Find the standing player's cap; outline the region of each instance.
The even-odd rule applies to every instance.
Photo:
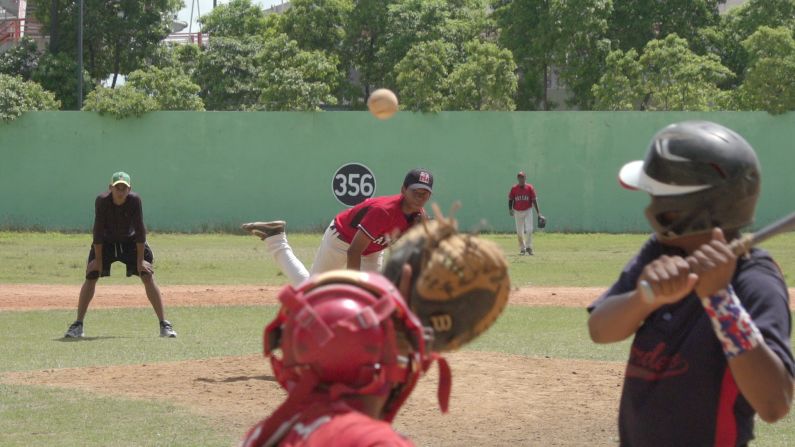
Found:
[[[517,177],[526,177],[526,175],[524,171],[519,171],[517,175]]]
[[[130,187],[131,181],[128,173],[120,171],[113,174],[111,181],[111,186],[115,186],[117,184],[122,183]]]
[[[433,182],[433,176],[429,171],[421,169],[413,169],[407,173],[402,186],[409,190],[421,188],[432,192]]]

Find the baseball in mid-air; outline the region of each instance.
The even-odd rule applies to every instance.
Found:
[[[379,119],[385,120],[393,116],[398,110],[399,106],[397,96],[389,89],[382,88],[376,90],[371,93],[367,101],[367,105],[370,112]]]

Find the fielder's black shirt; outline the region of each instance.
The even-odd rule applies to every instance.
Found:
[[[619,410],[619,432],[621,446],[743,446],[753,439],[754,410],[740,393],[731,373],[720,344],[698,297],[692,294],[676,303],[664,306],[649,315],[635,334],[626,370]],[[768,347],[780,357],[790,374],[795,375],[795,366],[790,345],[791,323],[788,292],[779,268],[765,250],[753,249],[749,256],[739,259],[732,285],[742,304],[761,332]],[[643,268],[661,255],[685,255],[678,249],[661,245],[653,235],[623,270],[617,282],[589,307],[589,312],[613,296],[634,290]]]
[[[130,191],[123,205],[114,205],[111,191],[107,191],[98,195],[95,201],[95,217],[93,229],[93,244],[99,244],[125,242],[145,243],[146,239],[146,230],[143,222],[142,201],[139,195]]]

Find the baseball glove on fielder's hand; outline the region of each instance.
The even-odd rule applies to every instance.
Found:
[[[434,339],[430,346],[433,351],[441,352],[453,350],[471,341],[490,327],[503,310],[508,300],[510,285],[506,260],[502,252],[496,244],[472,234],[458,234],[455,221],[451,218],[445,219],[435,206],[437,219],[416,225],[402,236],[394,245],[384,269],[384,275],[399,286],[404,263],[408,263],[412,269],[410,293],[405,298],[409,306],[425,326],[433,329]]]
[[[546,224],[546,219],[544,216],[540,215],[539,214],[537,221],[537,225],[539,229],[541,229],[545,228]]]

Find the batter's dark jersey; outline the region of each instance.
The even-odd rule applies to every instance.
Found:
[[[101,244],[127,242],[145,243],[146,239],[146,231],[143,221],[142,202],[140,196],[130,191],[123,205],[114,205],[111,191],[107,191],[98,195],[95,201],[95,217],[93,229],[93,244]]]
[[[707,315],[694,293],[679,302],[661,307],[650,315],[637,331],[633,340],[622,392],[619,415],[619,430],[621,446],[741,446],[753,439],[754,411],[739,391]],[[749,257],[739,258],[732,286],[744,307],[760,330],[768,347],[779,356],[790,373],[795,376],[795,366],[790,345],[791,323],[788,292],[779,268],[765,251],[753,248]],[[588,308],[590,312],[612,296],[634,290],[643,267],[663,254],[684,256],[680,250],[661,245],[653,235],[623,270],[617,282]]]
[[[401,206],[403,195],[395,195],[370,198],[355,206],[338,214],[335,218],[334,224],[342,240],[350,244],[359,228],[372,240],[364,251],[363,255],[374,253],[384,249],[419,219],[423,212],[413,213],[408,215],[403,213]]]

